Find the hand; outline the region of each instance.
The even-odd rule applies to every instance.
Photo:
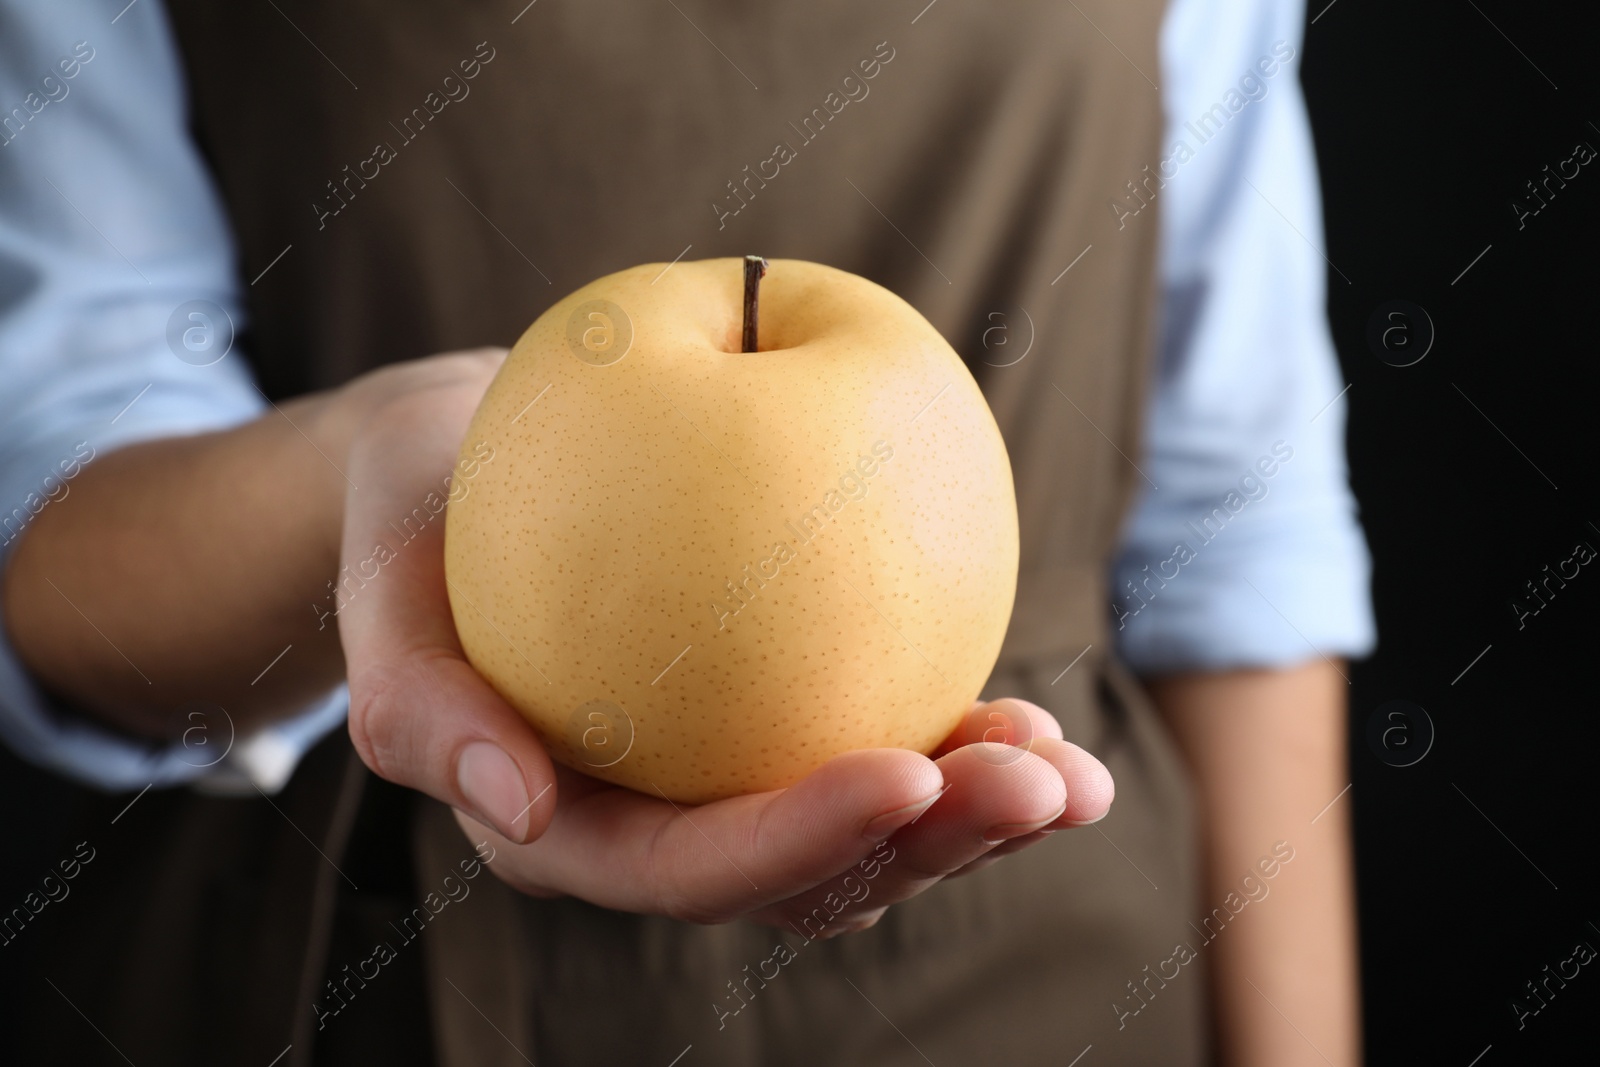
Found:
[[[502,349],[485,349],[394,365],[358,379],[341,390],[331,421],[347,438],[328,446],[345,454],[350,487],[345,496],[338,582],[338,622],[351,700],[349,727],[354,748],[372,771],[495,824],[519,841],[543,831],[554,805],[553,791],[532,803],[554,780],[554,768],[531,727],[490,689],[467,663],[459,646],[447,597],[443,553],[446,487],[473,413],[506,354]]]
[[[1107,811],[1114,791],[1108,772],[1091,755],[1063,741],[1057,721],[1036,706],[1012,699],[974,707],[971,715],[980,728],[1002,711],[1030,741],[1021,748],[963,746],[961,729],[931,758],[906,750],[878,749],[842,754],[790,788],[688,808],[595,780],[552,763],[533,729],[467,664],[457,640],[444,583],[442,512],[403,543],[398,532],[431,491],[441,497],[468,422],[504,353],[485,352],[419,361],[353,384],[352,398],[368,409],[349,447],[349,491],[343,530],[340,625],[351,695],[350,732],[358,752],[373,772],[450,804],[469,839],[495,845],[497,875],[532,896],[572,895],[600,906],[708,923],[744,917],[775,926],[807,917],[835,887],[833,882],[888,841],[870,891],[837,913],[826,934],[871,926],[889,905],[1042,840],[1050,831],[1095,821]]]
[[[531,844],[521,845],[457,810],[457,820],[473,842],[488,840],[496,848],[495,872],[505,881],[530,895],[573,895],[600,906],[711,924],[742,918],[773,926],[800,925],[833,895],[824,937],[871,927],[891,905],[921,893],[943,879],[970,872],[1038,842],[1057,830],[1095,822],[1108,811],[1114,790],[1109,773],[1092,755],[1062,740],[1058,722],[1044,710],[1019,699],[974,705],[966,723],[930,758],[903,749],[870,749],[840,755],[788,789],[737,797],[689,809],[557,767],[556,801],[545,831]],[[963,739],[981,735],[998,711],[1033,740],[1007,751],[997,744],[963,745]],[[853,883],[841,877],[860,865],[871,873],[868,887],[859,870]]]

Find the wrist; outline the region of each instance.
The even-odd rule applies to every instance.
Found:
[[[354,484],[349,476],[351,446],[361,414],[360,407],[344,388],[299,397],[276,405],[278,411],[264,415],[261,421],[269,425],[276,421],[284,448],[304,452],[308,443],[318,455],[300,468],[307,473],[316,550],[329,575],[337,571],[347,497]]]

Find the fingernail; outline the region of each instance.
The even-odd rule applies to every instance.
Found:
[[[1109,807],[1098,816],[1093,819],[1081,821],[1068,821],[1062,825],[1066,828],[1079,828],[1093,825],[1104,819],[1109,813]]]
[[[458,787],[472,808],[476,817],[492,826],[505,837],[521,843],[528,824],[529,795],[522,771],[504,750],[492,742],[477,741],[468,745],[459,756],[457,768]]]
[[[1056,812],[1047,818],[1027,823],[1000,824],[992,827],[982,835],[983,843],[993,845],[1037,831],[1055,821],[1066,809],[1065,799]]]
[[[941,790],[922,800],[876,817],[866,824],[864,835],[867,839],[875,841],[882,840],[918,816],[942,796],[945,789]]]

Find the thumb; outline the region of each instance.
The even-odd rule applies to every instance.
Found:
[[[422,791],[489,826],[514,843],[527,843],[544,833],[556,808],[555,772],[548,755],[529,725],[495,693],[458,654],[437,650],[372,662],[350,672],[350,736],[365,765],[386,779]]]

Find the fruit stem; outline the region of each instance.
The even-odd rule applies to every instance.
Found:
[[[758,255],[747,255],[744,260],[743,320],[742,343],[742,353],[752,353],[757,351],[758,343],[758,297],[760,281],[768,269],[768,262]]]

